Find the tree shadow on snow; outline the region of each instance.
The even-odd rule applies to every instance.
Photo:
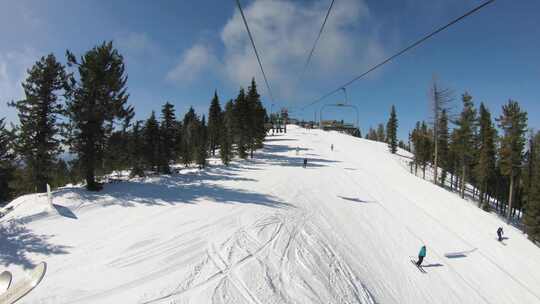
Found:
[[[302,167],[304,158],[307,158],[308,162],[308,167],[324,167],[333,164],[339,163],[339,161],[330,160],[311,156],[310,157],[306,157],[302,155],[294,156],[290,156],[276,153],[294,152],[296,148],[283,145],[266,145],[261,151],[256,154],[255,158],[250,160],[252,162],[259,163],[263,163],[273,165],[287,166],[298,167]],[[305,148],[301,148],[298,150],[310,150]]]
[[[55,209],[61,216],[73,219],[78,219],[76,215],[68,208],[60,205],[54,204],[53,205],[53,206]]]
[[[280,201],[269,195],[244,190],[225,187],[216,183],[220,181],[233,181],[256,182],[257,180],[238,176],[235,171],[246,170],[243,166],[232,167],[216,166],[183,174],[146,177],[104,185],[104,189],[99,192],[90,192],[80,188],[64,188],[55,192],[55,196],[70,195],[75,193],[84,204],[101,201],[99,206],[114,206],[133,207],[140,204],[145,205],[164,205],[187,204],[196,204],[198,200],[203,199],[223,203],[254,204],[279,208],[290,206],[289,204]]]
[[[344,200],[355,202],[362,203],[376,203],[376,201],[370,201],[364,200],[357,198],[347,197],[341,196],[337,196],[340,198]]]
[[[20,265],[24,268],[27,269],[35,266],[27,256],[27,253],[34,253],[46,255],[67,254],[68,246],[59,245],[53,244],[48,241],[52,236],[50,235],[38,235],[34,233],[29,229],[15,221],[11,221],[11,222],[0,225],[0,263],[6,267],[13,264],[16,265]]]

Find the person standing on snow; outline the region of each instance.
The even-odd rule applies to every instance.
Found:
[[[503,229],[504,228],[500,227],[497,230],[498,240],[500,243],[503,239]]]
[[[307,166],[307,158],[304,158],[303,163],[303,168],[306,168]]]
[[[331,143],[331,151],[333,151],[334,147],[333,143],[332,145]]]
[[[418,255],[418,260],[416,264],[419,268],[420,267],[423,260],[426,255],[426,247],[427,246],[423,245],[420,250],[419,254]]]

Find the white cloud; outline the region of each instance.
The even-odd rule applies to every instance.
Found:
[[[243,8],[271,86],[276,99],[298,100],[306,95],[299,86],[297,80],[317,35],[329,4],[328,0],[320,0],[307,3],[289,0],[256,0]],[[356,75],[370,65],[381,59],[384,54],[384,48],[377,38],[368,7],[362,0],[342,0],[336,1],[314,55],[304,77],[304,83],[308,82],[323,83],[330,87],[345,79]],[[192,81],[205,72],[218,71],[219,76],[233,87],[246,86],[252,77],[256,78],[261,90],[265,93],[264,81],[239,11],[237,9],[234,14],[223,27],[220,36],[224,52],[218,57],[213,49],[198,43],[185,52],[180,63],[169,72],[168,79],[177,81],[186,80]]]
[[[0,53],[0,118],[7,117],[8,121],[15,122],[16,118],[15,110],[7,106],[7,102],[14,100],[19,100],[25,95],[21,85],[22,81],[24,81],[26,77],[26,71],[40,58],[35,51],[31,49],[26,49],[22,51],[13,51]]]
[[[158,48],[156,43],[153,42],[149,36],[145,33],[134,32],[130,32],[118,38],[118,46],[128,52],[139,54],[152,53],[156,52]]]
[[[216,57],[210,49],[209,47],[201,44],[197,44],[185,51],[177,65],[167,73],[167,80],[180,84],[185,83],[189,83],[198,78],[202,73],[207,72],[209,67],[219,68],[219,63]]]

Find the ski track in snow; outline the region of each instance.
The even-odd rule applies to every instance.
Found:
[[[101,194],[90,194],[76,186],[55,192],[55,203],[70,209],[76,218],[67,218],[46,208],[46,197],[42,194],[24,196],[10,204],[15,207],[0,223],[2,229],[25,227],[26,238],[8,234],[0,239],[0,248],[8,248],[7,253],[0,252],[0,263],[14,273],[14,280],[24,273],[19,260],[35,263],[44,259],[50,266],[45,280],[20,303],[239,303],[252,304],[275,303],[506,303],[540,303],[540,251],[517,230],[506,226],[507,247],[493,241],[495,228],[502,224],[500,220],[450,193],[408,173],[397,156],[389,154],[385,145],[336,133],[291,127],[288,134],[268,137],[265,148],[252,159],[235,163],[229,168],[214,166],[203,172],[190,169],[178,177],[153,177],[107,186]],[[421,273],[410,263],[423,243],[429,248],[424,262],[426,273]],[[46,251],[55,246],[65,250],[62,254]],[[444,256],[448,253],[466,253],[450,259]],[[310,159],[305,170],[301,164],[304,157]],[[146,185],[151,193],[137,188]]]

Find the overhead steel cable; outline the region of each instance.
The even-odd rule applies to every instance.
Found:
[[[319,102],[328,97],[338,92],[343,88],[349,85],[358,80],[392,60],[422,43],[439,33],[462,20],[495,1],[496,0],[489,0],[474,8],[463,15],[453,20],[447,24],[439,28],[410,45],[401,50],[395,54],[389,57],[383,61],[373,66],[369,69],[363,73],[354,78],[348,82],[340,86],[336,89],[326,94],[305,106],[301,108],[304,109]]]
[[[269,94],[272,101],[273,102],[275,101],[274,100],[272,92],[265,72],[259,55],[256,47],[254,41],[252,34],[250,30],[246,19],[241,5],[239,0],[236,0],[237,5],[240,12],[249,37],[255,54],[262,73]]]
[[[300,74],[299,75],[297,83],[298,82],[299,83],[305,72],[310,62],[315,50],[319,40],[324,30],[325,26],[335,1],[336,0],[332,0],[330,5],[328,9],[323,22],[316,39],[311,49],[307,59]]]

